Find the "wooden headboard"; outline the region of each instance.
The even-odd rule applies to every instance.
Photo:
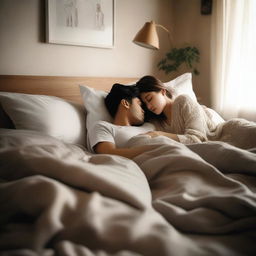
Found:
[[[114,83],[129,84],[139,80],[136,78],[106,77],[75,77],[53,76],[34,76],[12,75],[0,75],[0,91],[15,92],[22,93],[37,94],[50,95],[60,97],[78,103],[82,103],[79,90],[79,85],[86,85],[99,90],[109,91]]]

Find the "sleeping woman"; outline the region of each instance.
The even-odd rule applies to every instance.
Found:
[[[256,147],[256,124],[243,119],[234,119],[218,124],[212,121],[210,114],[205,106],[201,105],[197,102],[186,95],[180,95],[174,99],[172,97],[162,82],[153,76],[143,76],[137,83],[140,93],[141,99],[145,105],[148,112],[148,115],[151,120],[158,120],[161,128],[157,131],[153,131],[148,133],[151,137],[161,136],[162,135],[168,137],[184,144],[189,144],[203,142],[210,140],[217,140],[227,142],[241,148],[247,148],[245,149]]]

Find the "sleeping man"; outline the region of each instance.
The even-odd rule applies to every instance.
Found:
[[[113,123],[102,121],[97,122],[93,130],[89,135],[89,138],[91,146],[96,153],[103,154],[111,154],[123,156],[131,159],[140,154],[152,148],[152,147],[148,145],[129,148],[125,147],[126,143],[131,138],[137,135],[146,133],[155,130],[154,124],[144,123],[144,111],[141,106],[141,102],[139,98],[139,92],[136,86],[127,86],[119,84],[114,84],[111,90],[105,99],[106,106],[113,119]]]

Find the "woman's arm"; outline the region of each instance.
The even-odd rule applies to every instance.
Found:
[[[205,118],[204,113],[200,104],[191,99],[189,96],[185,95],[180,95],[176,100],[178,105],[180,118],[183,120],[183,127],[184,131],[183,134],[179,134],[177,135],[181,143],[186,144],[197,143],[205,141],[207,141],[207,126]]]
[[[207,127],[202,109],[202,107],[198,103],[194,101],[188,96],[184,95],[181,95],[176,98],[174,103],[173,108],[175,108],[175,113],[173,113],[175,116],[173,122],[177,122],[177,124],[183,124],[176,128],[176,130],[180,130],[178,134],[171,133],[160,131],[153,131],[146,134],[152,137],[160,136],[162,135],[182,143],[184,144],[188,144],[202,142],[207,140]]]

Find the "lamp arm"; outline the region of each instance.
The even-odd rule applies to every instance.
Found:
[[[170,47],[172,44],[172,39],[171,34],[169,30],[163,26],[159,24],[155,24],[157,28],[158,27],[159,27],[166,31],[168,34],[169,41],[170,43]]]
[[[163,26],[159,24],[154,24],[158,27],[161,27],[163,29],[168,33],[170,33],[168,29]]]

